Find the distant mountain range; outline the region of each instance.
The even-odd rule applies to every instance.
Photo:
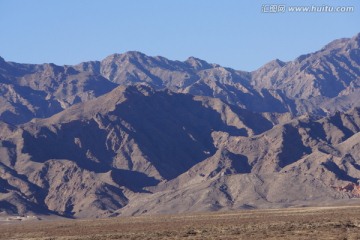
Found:
[[[162,57],[150,57],[138,52],[114,54],[101,61],[84,62],[73,66],[59,66],[52,64],[18,64],[0,59],[0,209],[8,214],[51,214],[69,217],[95,217],[240,209],[245,208],[278,207],[332,203],[360,196],[360,188],[357,183],[360,177],[360,33],[352,38],[335,40],[319,51],[301,56],[290,62],[275,60],[252,72],[238,71],[192,57],[183,62],[169,60]]]

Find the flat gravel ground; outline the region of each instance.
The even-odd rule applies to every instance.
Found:
[[[130,217],[122,217],[102,219],[70,220],[56,220],[0,222],[0,239],[87,239],[196,239],[328,239],[360,239],[360,206],[350,206],[348,207],[320,207],[298,208],[263,210],[252,210],[228,212],[171,215]]]

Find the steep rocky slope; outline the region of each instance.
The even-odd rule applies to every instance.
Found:
[[[99,75],[76,71],[72,66],[57,66],[53,64],[34,65],[32,64],[22,64],[7,62],[0,58],[0,120],[13,124],[25,123],[35,117],[48,117],[76,103],[83,102],[95,98],[108,92],[118,86]]]
[[[217,152],[175,179],[168,181],[147,189],[153,193],[136,197],[136,201],[130,201],[128,205],[118,211],[119,214],[127,215],[197,211],[228,210],[245,208],[272,207],[282,207],[298,205],[321,205],[333,203],[337,200],[353,198],[359,196],[341,188],[350,184],[356,185],[360,177],[359,159],[357,141],[360,124],[359,109],[343,114],[339,114],[331,117],[316,120],[304,117],[283,125],[279,125],[261,134],[249,137],[232,136],[224,132],[213,132],[212,136]]]
[[[39,214],[52,214],[70,217],[93,217],[218,210],[264,207],[279,207],[325,203],[358,197],[358,182],[360,178],[359,139],[360,120],[359,105],[359,35],[352,38],[336,40],[317,52],[301,56],[295,60],[287,63],[276,60],[251,73],[226,68],[192,57],[183,62],[169,60],[162,57],[150,57],[138,52],[111,55],[101,61],[86,62],[73,66],[57,66],[53,64],[18,64],[0,59],[0,210],[10,214],[34,213]]]
[[[360,176],[356,141],[360,126],[360,116],[358,108],[346,113],[339,113],[327,118],[315,119],[304,116],[283,124],[274,125],[270,118],[225,103],[218,99],[175,93],[167,90],[157,91],[146,84],[126,87],[120,86],[109,93],[88,102],[75,105],[47,119],[37,119],[17,127],[2,123],[1,142],[1,210],[10,213],[24,213],[29,212],[55,214],[78,217],[88,217],[196,211],[258,207],[280,207],[298,204],[314,204],[319,202],[354,197],[338,188],[349,183],[356,183]]]
[[[298,114],[302,114],[307,112],[318,113],[324,113],[347,110],[359,104],[360,64],[360,33],[352,38],[346,38],[333,41],[317,52],[303,55],[293,61],[285,63],[279,60],[275,60],[269,63],[252,73],[252,83],[256,88],[263,89],[272,89],[280,91],[288,98],[292,100],[294,104],[292,111]]]
[[[57,66],[53,64],[22,64],[7,62],[0,58],[0,120],[15,124],[24,123],[35,117],[48,117],[76,103],[87,101],[109,92],[118,85],[126,86],[144,82],[157,90],[168,89],[175,92],[219,98],[225,102],[256,112],[265,112],[288,113],[295,116],[307,113],[321,115],[348,110],[359,105],[360,101],[357,97],[359,93],[360,56],[359,44],[360,34],[350,39],[339,39],[327,45],[322,49],[314,53],[303,55],[293,61],[285,63],[277,59],[250,73],[227,68],[192,57],[183,62],[169,60],[163,57],[151,57],[139,52],[129,52],[122,54],[113,54],[101,61],[84,62],[74,66]]]
[[[36,119],[20,127],[11,126],[3,123],[1,158],[5,173],[1,177],[7,187],[2,190],[8,194],[18,194],[27,200],[26,204],[36,204],[45,205],[49,210],[69,216],[74,215],[79,216],[92,214],[99,216],[108,214],[127,203],[129,194],[133,192],[143,192],[144,187],[157,184],[162,181],[173,179],[216,152],[211,136],[212,131],[224,131],[239,136],[251,136],[269,129],[273,126],[272,122],[260,114],[255,114],[237,107],[227,105],[220,100],[173,93],[168,91],[157,92],[148,86],[140,85],[125,88],[120,86],[108,94],[82,104],[75,105],[48,119]],[[13,211],[35,211],[20,204],[20,206],[6,207],[2,210]],[[18,175],[24,180],[18,184],[9,180]],[[41,194],[33,199],[27,196],[26,192]],[[11,201],[6,198],[2,201],[6,206],[11,205]],[[31,185],[38,190],[29,191]]]

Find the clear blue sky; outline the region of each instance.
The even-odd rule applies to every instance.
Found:
[[[286,61],[291,60],[302,54],[316,51],[332,40],[343,37],[351,37],[360,31],[360,0],[300,0],[251,0],[247,1],[237,0],[96,0],[0,0],[0,54],[5,60],[26,63],[37,63],[52,62],[59,65],[76,63],[89,60],[100,60],[113,53],[121,53],[132,50],[140,51],[151,56],[160,55],[173,60],[184,60],[191,55],[215,63],[241,70],[254,70],[269,61],[276,58]],[[354,13],[261,13],[261,6],[269,3],[292,5],[308,5],[355,6]]]

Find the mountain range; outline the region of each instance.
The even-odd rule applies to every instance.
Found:
[[[319,51],[301,56],[290,62],[275,60],[252,72],[240,71],[214,64],[192,57],[183,62],[169,60],[163,57],[151,57],[136,51],[111,55],[101,61],[92,61],[70,66],[58,66],[54,64],[22,64],[0,60],[0,211],[9,214],[48,214],[76,218],[224,210],[330,204],[347,201],[360,196],[358,181],[360,177],[360,34],[353,37],[335,40]]]

